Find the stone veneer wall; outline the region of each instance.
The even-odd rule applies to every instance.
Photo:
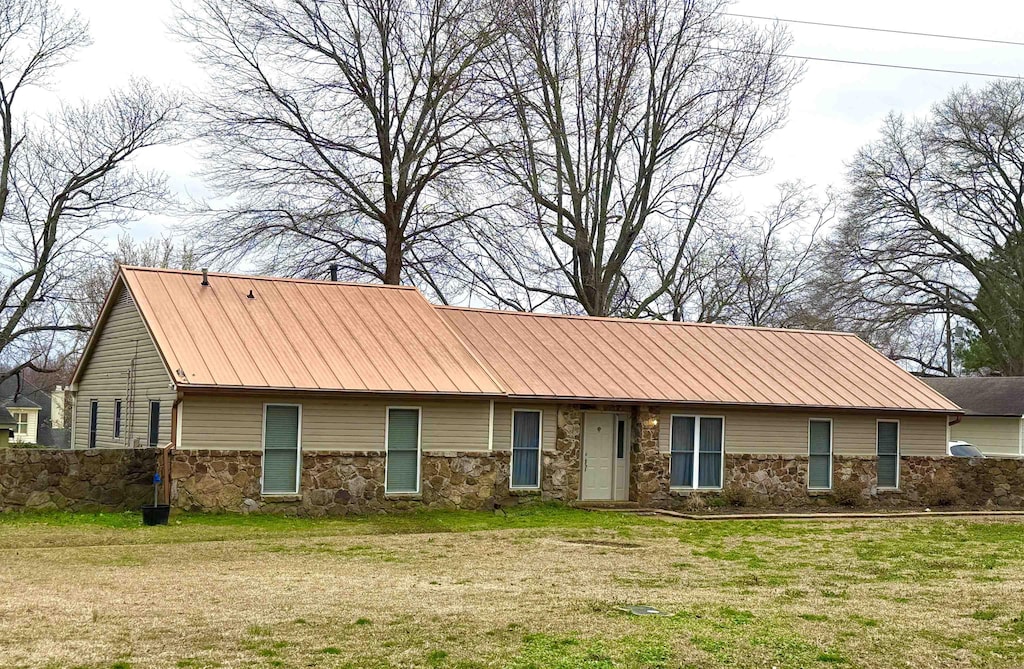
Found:
[[[172,504],[181,509],[209,511],[263,511],[312,516],[375,512],[420,507],[487,509],[533,498],[571,502],[578,500],[581,482],[583,410],[578,406],[563,406],[558,410],[555,450],[543,453],[541,491],[509,491],[510,452],[430,452],[422,454],[420,495],[388,495],[384,493],[384,454],[380,452],[304,452],[300,495],[263,498],[260,493],[261,451],[189,450],[172,453]],[[878,490],[875,457],[835,456],[832,491],[807,491],[807,457],[726,454],[724,490],[683,493],[669,490],[669,454],[658,451],[659,413],[656,407],[620,407],[616,410],[632,415],[630,500],[648,508],[705,508],[709,506],[737,505],[776,509],[836,506],[905,507],[942,506],[1024,508],[1024,460],[901,457],[899,491]],[[92,450],[0,449],[0,510],[41,509],[135,509],[152,499],[151,477],[157,466],[156,449],[96,449]]]
[[[269,511],[300,515],[319,516],[394,510],[417,507],[477,509],[492,508],[496,500],[507,496],[508,457],[500,453],[448,452],[424,453],[421,460],[421,490],[419,494],[385,495],[385,455],[379,452],[303,452],[299,495],[262,496],[260,487],[261,451],[189,450],[175,452],[172,459],[172,504],[179,508],[196,511]]]
[[[905,456],[901,458],[899,488],[895,490],[877,488],[877,460],[869,456],[834,456],[832,490],[808,490],[807,485],[808,457],[727,454],[723,491],[669,491],[668,454],[645,458],[647,475],[635,472],[638,478],[637,500],[642,506],[695,509],[710,506],[732,505],[782,509],[791,508],[840,506],[863,507],[910,507],[939,506],[1024,508],[1024,459],[976,459]]]
[[[1,448],[0,453],[0,511],[27,510],[110,511],[136,510],[153,501],[152,479],[157,467],[157,452],[153,449],[102,449],[80,450],[25,448]]]

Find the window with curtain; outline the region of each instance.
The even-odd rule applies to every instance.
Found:
[[[264,494],[296,494],[298,490],[298,469],[300,461],[299,448],[299,407],[286,405],[267,405],[265,409],[264,426],[264,449],[262,467],[262,489]]]
[[[539,483],[541,428],[541,411],[520,411],[513,411],[512,458],[511,466],[512,472],[510,485],[514,488],[539,488]]]
[[[671,426],[671,444],[670,485],[674,488],[720,488],[722,483],[724,420],[720,417],[690,416],[673,416]]]
[[[878,488],[894,488],[898,487],[899,467],[899,423],[895,421],[878,421],[877,426],[877,464]]]
[[[814,489],[831,489],[832,451],[832,422],[827,420],[811,420],[809,426],[809,464],[808,487]]]
[[[418,493],[420,472],[419,435],[420,412],[417,408],[407,409],[392,408],[388,410],[388,425],[385,493]]]
[[[698,488],[718,488],[722,487],[723,445],[723,419],[716,417],[698,417],[699,430],[699,451],[697,469]]]
[[[670,486],[676,488],[693,487],[694,451],[694,445],[696,429],[696,418],[687,416],[673,416],[671,426],[671,450],[670,473]]]

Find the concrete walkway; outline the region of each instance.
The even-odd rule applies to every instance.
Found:
[[[1024,510],[961,510],[931,511],[853,512],[817,512],[713,513],[685,513],[661,509],[639,508],[616,508],[601,506],[580,506],[581,509],[591,511],[611,511],[663,517],[669,519],[712,521],[721,520],[816,520],[839,519],[882,519],[928,517],[1024,517]]]

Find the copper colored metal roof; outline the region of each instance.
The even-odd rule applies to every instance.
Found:
[[[851,334],[551,315],[433,306],[414,288],[209,273],[209,286],[202,286],[199,272],[124,267],[121,273],[173,378],[180,387],[500,396],[568,400],[874,409],[960,413],[961,409]],[[88,362],[91,340],[80,367]]]
[[[825,407],[925,411],[959,413],[961,409],[852,334],[603,318],[560,316],[448,307],[438,308],[512,396],[682,403]]]
[[[500,395],[504,391],[464,346],[439,313],[417,290],[410,288],[218,274],[209,273],[209,286],[201,286],[201,273],[124,267],[121,273],[175,382],[183,386],[213,386],[227,388],[327,390],[334,391]]]

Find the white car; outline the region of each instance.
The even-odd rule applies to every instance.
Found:
[[[948,455],[955,457],[976,458],[985,458],[986,456],[974,445],[964,441],[957,440],[948,442],[948,446],[947,451]]]

